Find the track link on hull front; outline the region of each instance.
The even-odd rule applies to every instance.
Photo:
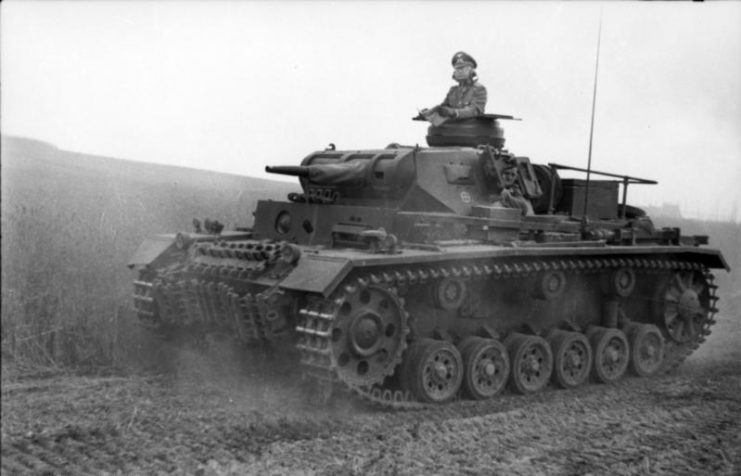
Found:
[[[276,282],[293,268],[290,264],[281,260],[281,245],[251,240],[237,242],[213,242],[197,243],[192,247],[187,261],[173,264],[157,271],[143,270],[134,284],[133,308],[143,325],[157,332],[189,328],[199,332],[213,330],[234,335],[247,344],[260,341],[268,341],[284,337],[291,332],[286,326],[286,320],[277,310],[277,287],[270,284]],[[267,276],[267,284],[256,281]]]

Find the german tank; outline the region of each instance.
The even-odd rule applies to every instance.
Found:
[[[196,231],[156,236],[145,241],[129,262],[140,272],[134,283],[134,307],[141,322],[157,332],[226,333],[248,346],[268,347],[293,359],[320,396],[342,387],[370,401],[397,408],[444,403],[457,397],[488,400],[508,388],[524,394],[538,392],[550,384],[567,389],[591,382],[612,383],[628,372],[645,377],[674,368],[705,340],[715,319],[717,297],[711,269],[729,269],[720,251],[707,248],[707,236],[684,236],[678,228],[656,228],[642,210],[626,204],[628,185],[656,183],[649,180],[555,164],[540,165],[506,150],[501,122],[510,116],[487,115],[428,127],[427,147],[393,144],[378,150],[320,150],[305,157],[300,165],[268,167],[268,172],[297,176],[303,192],[290,194],[286,201],[258,201],[252,227],[223,232],[219,223],[196,224]],[[519,189],[532,205],[533,213],[500,206],[503,170],[514,165],[518,172]],[[566,179],[558,173],[565,168],[586,178]]]

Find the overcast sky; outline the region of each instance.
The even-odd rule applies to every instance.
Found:
[[[593,155],[593,168],[658,180],[659,186],[632,186],[628,201],[648,205],[679,203],[685,215],[713,218],[741,217],[741,2],[592,3],[588,2],[276,2],[152,1],[148,2],[6,1],[1,6],[2,133],[45,140],[67,150],[263,177],[265,164],[298,164],[303,157],[333,141],[341,149],[381,148],[392,142],[424,145],[426,125],[409,120],[418,109],[439,103],[452,82],[450,60],[455,51],[466,50],[479,62],[478,75],[490,94],[486,112],[516,115],[524,120],[504,123],[508,149],[538,162],[586,166],[599,17],[603,13]]]

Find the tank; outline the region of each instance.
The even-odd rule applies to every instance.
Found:
[[[730,270],[720,251],[707,247],[708,236],[684,236],[679,228],[657,228],[641,209],[627,205],[628,186],[656,184],[651,180],[551,163],[540,165],[506,150],[502,122],[512,116],[488,115],[428,127],[428,147],[394,144],[374,150],[319,150],[308,155],[299,164],[267,167],[268,172],[296,176],[303,192],[289,194],[285,201],[259,200],[252,227],[225,231],[218,222],[194,223],[196,230],[150,237],[137,249],[129,265],[139,271],[134,283],[134,308],[141,323],[159,334],[227,335],[250,348],[270,349],[271,354],[294,362],[316,396],[324,398],[342,388],[367,401],[397,409],[445,403],[457,398],[490,399],[506,389],[527,395],[551,386],[566,388],[617,381],[627,373],[647,377],[673,369],[706,339],[713,325],[717,298],[712,270]],[[516,167],[518,188],[532,206],[532,213],[502,206],[504,169]],[[562,179],[561,170],[584,177]]]

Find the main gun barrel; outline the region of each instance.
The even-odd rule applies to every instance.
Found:
[[[265,166],[265,172],[270,173],[285,175],[303,177],[309,177],[309,166]]]

